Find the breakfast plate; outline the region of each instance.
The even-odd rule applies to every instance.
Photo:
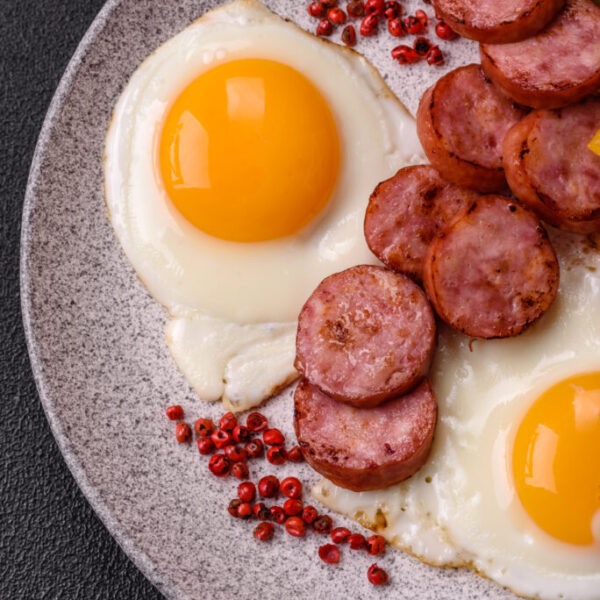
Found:
[[[168,405],[181,404],[188,420],[202,417],[219,418],[222,406],[201,401],[173,361],[164,338],[169,314],[152,298],[128,261],[108,219],[104,183],[105,141],[117,99],[140,64],[166,41],[222,2],[191,0],[110,0],[95,20],[68,67],[50,107],[32,165],[23,217],[21,284],[24,320],[33,370],[44,409],[67,464],[95,511],[132,560],[166,597],[175,599],[216,598],[377,598],[382,592],[370,585],[364,574],[373,557],[346,553],[338,565],[327,565],[318,560],[315,535],[302,540],[280,534],[269,544],[260,545],[253,539],[251,525],[232,519],[225,510],[226,502],[235,496],[235,483],[210,477],[205,460],[188,444],[176,444],[172,425],[163,414]],[[396,598],[443,599],[482,598],[513,599],[513,593],[465,568],[434,568],[403,552],[390,548],[378,562],[391,574],[385,594]],[[461,39],[448,44],[446,64],[436,68],[424,62],[403,68],[390,58],[390,37],[382,36],[361,39],[356,49],[365,55],[413,116],[423,93],[441,75],[461,65],[478,61],[477,44]],[[290,439],[294,439],[291,416],[292,390],[288,387],[260,410]],[[271,0],[264,3],[273,12],[312,32],[316,22],[306,13],[306,4],[287,0]],[[304,463],[279,467],[282,475],[296,475],[307,485],[319,482],[319,476]],[[335,514],[335,524],[356,529],[356,522]],[[413,12],[424,4],[413,0],[404,3],[405,10]],[[252,467],[253,477],[268,474],[265,466]]]

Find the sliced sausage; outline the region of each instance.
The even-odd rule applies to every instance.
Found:
[[[475,191],[455,185],[442,178],[436,169],[428,165],[404,167],[389,179],[378,184],[371,196],[366,212],[364,224],[365,238],[370,249],[383,263],[392,268],[405,273],[417,281],[421,281],[424,258],[429,245],[438,231],[446,225],[458,212],[467,208],[478,195]]]
[[[563,230],[585,233],[600,232],[600,157],[586,147],[600,126],[600,98],[590,98],[578,104],[560,109],[534,111],[510,130],[504,141],[504,163],[509,185],[514,195],[520,200],[534,210],[547,222]]]
[[[297,333],[295,366],[300,373],[324,392],[337,399],[361,407],[376,405],[391,397],[402,394],[416,385],[429,369],[435,342],[435,321],[431,307],[423,291],[408,277],[377,266],[360,265],[330,276],[320,283],[300,312]]]
[[[556,108],[577,102],[600,87],[600,7],[591,0],[567,0],[566,6],[549,26],[537,35],[522,41],[509,44],[481,44],[480,49],[481,63],[484,70],[494,83],[517,103],[537,108]]]
[[[296,389],[294,399],[294,423],[297,438],[305,460],[318,472],[339,486],[356,491],[363,491],[383,488],[403,480],[414,474],[426,462],[432,444],[437,415],[437,404],[434,392],[428,380],[424,380],[416,389],[406,395],[395,398],[378,407],[361,409],[340,403],[326,395],[303,378]]]
[[[535,34],[545,27],[565,4],[565,0],[479,0],[475,2],[471,0],[432,0],[437,14],[450,25],[452,29],[464,37],[487,43],[506,43],[522,40]]]
[[[443,77],[422,96],[417,115],[417,131],[422,145],[431,163],[445,178],[454,183],[486,193],[503,190],[506,186],[502,163],[501,148],[505,133],[526,114],[525,109],[517,106],[497,90],[485,76],[479,65],[473,64],[453,70]]]
[[[430,246],[424,265],[424,284],[431,301],[441,319],[455,329],[473,337],[488,338],[502,338],[519,334],[541,317],[553,302],[557,292],[559,277],[559,268],[555,253],[544,229],[535,214],[502,196],[482,196],[464,213],[455,220]]]

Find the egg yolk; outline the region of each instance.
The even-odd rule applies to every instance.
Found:
[[[589,141],[588,147],[591,151],[600,156],[600,130],[598,130],[590,142]]]
[[[339,139],[334,119],[327,103],[317,88],[303,75],[291,67],[267,59],[243,59],[224,63],[202,74],[183,90],[168,112],[159,143],[160,173],[169,198],[178,210],[188,221],[207,234],[226,240],[241,242],[256,242],[288,236],[310,223],[322,210],[329,200],[337,180],[340,158]]]
[[[528,514],[545,532],[564,542],[580,545],[594,544],[594,527],[600,526],[600,373],[592,373],[569,378],[555,385],[542,394],[530,408],[520,425],[516,436],[513,455],[513,475],[519,497]],[[597,529],[596,536],[600,537]]]

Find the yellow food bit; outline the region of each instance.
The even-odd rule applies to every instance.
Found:
[[[600,130],[598,130],[588,145],[588,148],[593,152],[600,156]]]

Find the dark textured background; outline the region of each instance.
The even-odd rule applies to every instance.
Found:
[[[105,0],[0,0],[0,269],[0,517],[0,600],[75,599],[158,599],[163,598],[126,557],[87,504],[66,466],[49,429],[33,381],[21,322],[18,281],[20,220],[28,172],[38,134],[51,98],[62,74],[78,43]]]

